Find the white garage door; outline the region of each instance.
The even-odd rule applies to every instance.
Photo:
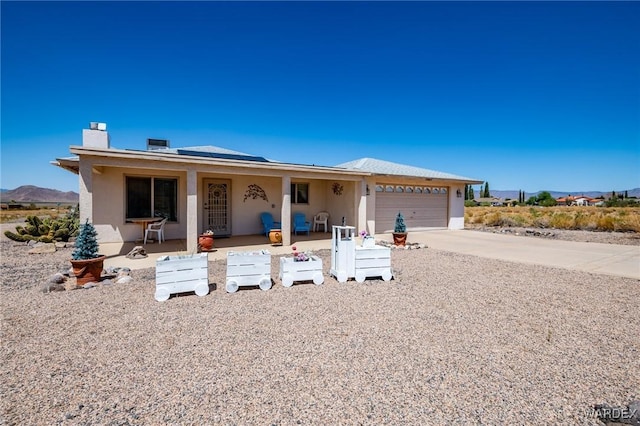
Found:
[[[375,210],[376,228],[375,232],[380,233],[393,231],[396,217],[399,211],[404,215],[406,229],[430,227],[448,227],[448,188],[438,187],[383,185],[376,185],[376,206]]]

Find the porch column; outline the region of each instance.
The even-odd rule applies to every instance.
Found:
[[[362,230],[367,230],[367,232],[371,233],[367,228],[367,209],[366,186],[366,180],[363,178],[360,182],[356,182],[355,189],[355,200],[357,208],[356,232],[360,232]]]
[[[287,246],[291,245],[291,192],[291,177],[287,175],[282,177],[282,197],[281,220],[281,228],[282,234],[283,246]]]
[[[197,187],[197,172],[193,169],[187,169],[187,206],[186,219],[187,225],[186,230],[187,234],[186,243],[188,252],[197,253],[198,235],[198,210]]]
[[[93,224],[93,206],[92,181],[93,165],[91,161],[86,159],[82,159],[84,160],[79,162],[79,194],[80,224],[84,224],[87,219]]]

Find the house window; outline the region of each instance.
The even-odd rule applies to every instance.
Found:
[[[169,221],[177,221],[177,179],[144,177],[126,177],[126,218],[151,217],[167,217]]]
[[[291,183],[291,204],[309,204],[309,183]]]

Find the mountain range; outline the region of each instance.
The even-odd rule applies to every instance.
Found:
[[[73,191],[63,192],[58,190],[46,188],[42,188],[30,185],[25,185],[12,190],[4,189],[0,189],[0,200],[4,203],[13,201],[22,203],[29,202],[51,202],[78,203],[79,199],[79,194]],[[554,198],[564,197],[568,195],[583,195],[594,198],[602,196],[609,198],[612,192],[586,191],[552,191],[548,191]],[[518,199],[519,190],[490,190],[491,195],[498,198],[507,199]],[[628,197],[636,197],[640,198],[640,188],[626,190]],[[532,193],[526,192],[525,199],[536,195],[542,191]],[[479,191],[475,191],[475,199],[480,198]],[[625,190],[615,192],[624,194]]]
[[[0,201],[4,203],[14,202],[25,203],[32,203],[43,202],[50,203],[54,202],[69,203],[78,203],[79,199],[79,194],[72,191],[65,192],[53,189],[45,188],[29,185],[25,185],[12,190],[2,189],[0,191]]]

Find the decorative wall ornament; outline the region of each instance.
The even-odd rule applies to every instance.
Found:
[[[334,194],[338,195],[342,195],[344,187],[343,186],[343,185],[337,182],[334,182],[332,185],[332,190]]]
[[[268,202],[269,201],[265,192],[259,185],[255,184],[250,184],[247,189],[245,193],[243,202],[245,202],[249,198],[256,200],[254,199],[260,198]]]

